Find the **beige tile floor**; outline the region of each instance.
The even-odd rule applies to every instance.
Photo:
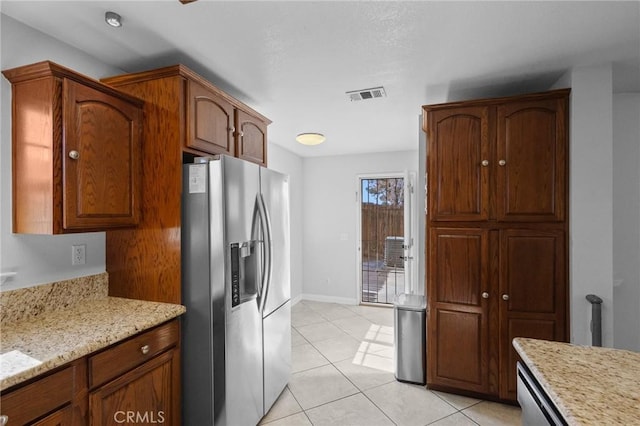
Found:
[[[299,425],[364,426],[387,425],[441,425],[521,425],[520,411],[518,407],[429,390],[422,386],[398,382],[393,375],[393,309],[367,306],[353,306],[307,301],[301,301],[292,307],[292,377],[287,387],[261,423],[271,426]]]

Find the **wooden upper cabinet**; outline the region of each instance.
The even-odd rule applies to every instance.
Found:
[[[212,91],[195,81],[188,80],[188,95],[187,122],[189,131],[186,142],[188,147],[208,153],[234,155],[235,151],[234,132],[234,106],[218,94]]]
[[[424,128],[429,141],[427,154],[429,221],[473,221],[494,220],[502,222],[562,222],[566,217],[568,126],[568,89],[510,98],[493,99],[426,106]]]
[[[567,132],[566,116],[567,112],[567,97],[549,99],[516,101],[498,106],[497,111],[497,220],[502,221],[563,221],[565,217],[566,170]]]
[[[266,167],[267,163],[267,124],[261,120],[241,110],[236,110],[236,125],[237,145],[236,156],[240,158],[253,162]]]
[[[2,72],[12,84],[13,194],[13,229],[14,233],[55,234],[73,232],[97,231],[138,225],[140,215],[140,203],[142,112],[143,102],[51,62],[47,61]]]
[[[428,114],[428,187],[433,196],[429,198],[429,214],[431,220],[470,221],[485,220],[489,218],[489,171],[490,151],[489,128],[489,107],[462,107],[435,111]]]

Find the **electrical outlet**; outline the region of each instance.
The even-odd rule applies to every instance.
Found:
[[[85,244],[81,244],[79,245],[72,245],[72,265],[84,265],[86,262],[86,246]]]

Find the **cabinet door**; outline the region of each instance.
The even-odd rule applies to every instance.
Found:
[[[518,230],[505,230],[500,232],[500,261],[499,276],[500,300],[500,398],[516,400],[516,367],[517,355],[510,342],[516,337],[524,337],[560,341],[565,341],[567,337],[566,324],[566,314],[567,280],[565,266],[566,253],[564,231]]]
[[[267,127],[265,123],[241,110],[236,110],[237,147],[236,154],[237,157],[253,162],[266,167],[267,163]]]
[[[486,393],[489,385],[488,368],[488,298],[482,294],[490,291],[488,287],[489,275],[488,266],[488,231],[480,229],[455,229],[431,228],[429,232],[427,300],[428,305],[427,368],[427,384]]]
[[[178,349],[173,349],[150,360],[137,368],[90,393],[89,400],[91,426],[131,424],[179,424],[180,420],[179,405],[179,387],[177,371],[179,367],[178,358]]]
[[[63,194],[63,225],[66,230],[101,229],[135,225],[139,222],[141,166],[141,134],[142,112],[139,108],[113,96],[65,78],[63,86],[64,99],[63,174],[64,189]]]
[[[234,107],[220,95],[208,89],[197,82],[189,80],[188,85],[188,94],[187,123],[188,133],[186,141],[187,147],[211,154],[225,154],[233,156],[235,152],[234,145]]]
[[[567,98],[512,102],[505,103],[497,107],[497,167],[496,171],[497,187],[496,201],[497,205],[497,217],[498,221],[559,222],[565,220],[566,210],[565,202],[567,187]]]
[[[428,112],[428,145],[427,158],[429,219],[437,221],[473,221],[489,219],[489,178],[490,162],[489,107],[459,107],[455,108]]]

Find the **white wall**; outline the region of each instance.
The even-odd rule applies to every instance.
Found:
[[[269,168],[290,175],[290,205],[291,275],[291,297],[294,302],[302,297],[303,290],[303,267],[304,263],[303,254],[303,201],[304,187],[303,164],[302,158],[283,148],[270,143],[268,153],[268,160]]]
[[[12,235],[11,165],[11,84],[2,76],[0,88],[1,93],[0,192],[0,272],[14,271],[18,274],[2,286],[2,290],[25,287],[47,282],[105,272],[105,233],[91,233],[55,236]],[[24,25],[0,13],[1,45],[0,66],[3,70],[44,60],[50,60],[94,78],[123,73],[123,71],[109,66],[68,45]],[[71,244],[86,244],[86,265],[78,266],[71,266]]]
[[[614,275],[613,300],[614,313],[613,318],[614,338],[613,343],[615,347],[632,350],[640,352],[640,93],[629,93],[627,94],[614,94],[613,99],[613,266]]]
[[[413,151],[307,158],[303,159],[304,171],[304,232],[303,243],[304,271],[303,298],[354,304],[357,300],[357,275],[356,234],[359,203],[356,199],[357,179],[358,174],[387,173],[408,171],[416,172],[418,165],[418,151]]]
[[[573,69],[556,83],[556,87],[571,87],[570,124],[570,311],[571,342],[579,344],[591,345],[590,321],[591,317],[591,306],[585,299],[586,294],[595,294],[603,299],[602,314],[602,333],[604,346],[613,346],[613,229],[613,201],[612,192],[613,178],[612,71],[610,63],[598,66],[580,67]]]

